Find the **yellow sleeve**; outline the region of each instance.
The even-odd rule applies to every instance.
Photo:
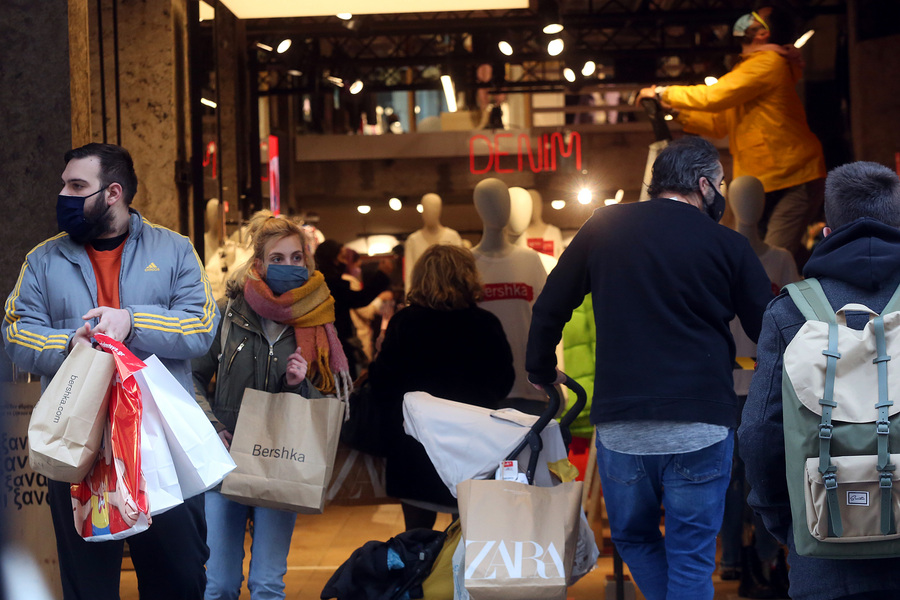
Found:
[[[696,111],[719,112],[741,105],[774,88],[783,80],[782,70],[788,68],[787,61],[774,51],[762,51],[753,54],[735,67],[732,71],[721,77],[715,85],[668,86],[661,95],[663,101],[680,110],[687,109]]]
[[[707,112],[696,110],[681,110],[677,119],[683,126],[685,132],[704,136],[712,138],[722,138],[728,135],[727,123],[724,113]]]

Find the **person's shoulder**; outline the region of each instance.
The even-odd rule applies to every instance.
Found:
[[[137,215],[139,219],[140,234],[141,238],[147,236],[149,240],[156,241],[161,241],[165,240],[177,245],[185,245],[192,246],[191,240],[186,236],[168,228],[162,225],[153,223],[143,216]]]
[[[69,243],[69,233],[62,232],[41,242],[35,246],[26,254],[26,261],[34,262],[58,250],[63,245]]]

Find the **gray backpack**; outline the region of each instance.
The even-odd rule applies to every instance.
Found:
[[[817,279],[809,279],[784,287],[807,320],[785,350],[782,387],[786,469],[796,550],[800,555],[827,558],[871,558],[900,556],[900,473],[895,469],[900,462],[900,448],[900,404],[891,400],[900,396],[900,289],[894,294],[880,315],[861,304],[849,304],[834,312]],[[868,313],[870,320],[862,331],[846,327],[847,312]]]

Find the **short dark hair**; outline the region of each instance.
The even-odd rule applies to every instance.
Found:
[[[66,165],[72,160],[93,157],[97,157],[100,162],[100,179],[101,187],[106,187],[114,182],[120,184],[123,189],[123,199],[126,206],[130,205],[137,191],[138,181],[135,172],[132,158],[127,150],[123,147],[111,144],[95,143],[90,143],[83,146],[69,150],[64,156]]]
[[[893,227],[900,227],[900,178],[893,170],[879,163],[859,161],[840,166],[829,172],[826,180],[824,209],[828,226],[835,229],[863,217],[869,217]]]
[[[658,197],[660,193],[667,191],[683,194],[688,194],[699,190],[699,178],[706,177],[712,185],[716,177],[720,159],[719,151],[708,141],[698,136],[685,136],[669,144],[657,157],[653,164],[651,181],[648,187],[648,192],[651,197]]]
[[[340,278],[343,273],[343,266],[340,262],[340,255],[344,245],[334,239],[327,239],[320,243],[315,251],[314,256],[316,267],[326,279],[333,279]]]

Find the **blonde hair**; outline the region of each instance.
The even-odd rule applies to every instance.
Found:
[[[462,247],[447,245],[435,245],[428,248],[417,261],[413,267],[410,290],[406,298],[410,304],[415,304],[438,310],[456,310],[471,307],[483,298],[483,289],[474,259],[470,251]]]
[[[302,224],[288,217],[276,216],[269,210],[260,210],[251,216],[248,226],[248,233],[253,254],[246,262],[237,269],[229,280],[227,286],[227,294],[232,297],[243,288],[250,270],[256,261],[264,262],[266,249],[270,243],[294,235],[299,236],[307,269],[311,273],[316,269],[313,254],[310,250],[307,237],[302,228]]]

